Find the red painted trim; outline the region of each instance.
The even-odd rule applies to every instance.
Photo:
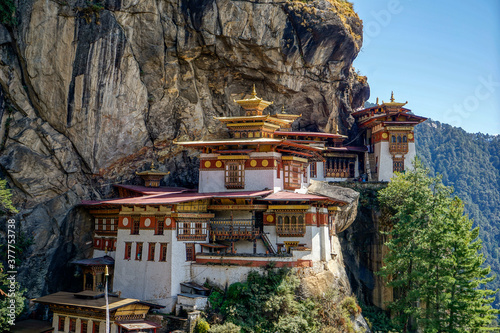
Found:
[[[267,261],[254,261],[250,259],[246,260],[238,259],[233,259],[221,257],[222,258],[205,259],[197,257],[195,262],[198,264],[218,264],[233,265],[247,267],[263,267],[267,265],[271,262],[275,264],[275,267],[312,267],[312,260],[299,260],[290,262],[269,260]]]

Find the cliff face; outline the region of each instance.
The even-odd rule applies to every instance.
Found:
[[[189,170],[197,167],[196,154],[171,144],[173,140],[212,138],[223,135],[220,124],[212,117],[238,115],[240,111],[232,100],[240,98],[255,84],[259,95],[275,103],[269,108],[271,113],[278,112],[284,104],[288,113],[303,114],[296,128],[332,132],[338,123],[341,132],[346,133],[353,121],[350,112],[363,104],[370,94],[367,84],[355,74],[351,63],[361,48],[362,25],[356,14],[342,2],[319,0],[306,3],[289,1],[171,0],[107,0],[103,2],[44,0],[18,0],[17,5],[17,25],[13,27],[0,26],[0,62],[1,172],[13,189],[14,203],[22,212],[16,216],[18,227],[34,243],[25,252],[19,278],[32,297],[64,287],[70,279],[58,273],[70,259],[88,254],[91,249],[91,218],[75,205],[84,200],[109,196],[113,182],[137,182],[133,171],[144,169],[153,160],[160,162],[160,169],[172,171],[166,180],[167,185],[196,185],[198,175]]]

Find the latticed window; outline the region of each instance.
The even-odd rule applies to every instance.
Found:
[[[406,154],[408,151],[408,143],[407,134],[405,133],[395,133],[391,135],[390,143],[389,147],[389,151],[392,153],[401,153]]]
[[[93,329],[92,333],[99,333],[100,327],[100,322],[98,322],[94,321],[93,324]]]
[[[305,233],[305,222],[303,213],[288,213],[284,214],[277,214],[277,224],[276,226],[278,235],[283,237],[290,236],[303,236]]]
[[[155,247],[156,243],[149,243],[148,260],[149,261],[154,261],[155,255]]]
[[[393,172],[404,172],[404,158],[394,158],[393,161]]]
[[[143,244],[142,242],[138,242],[136,245],[136,260],[142,260],[142,256]]]
[[[167,258],[167,243],[161,243],[160,248],[160,257],[159,261],[165,262]]]
[[[193,243],[187,243],[186,246],[186,261],[194,261],[195,259],[195,244]]]
[[[87,330],[88,324],[87,320],[82,320],[81,323],[81,331],[82,333],[86,333],[88,329]]]
[[[125,244],[125,250],[124,259],[131,259],[131,254],[132,244],[128,242],[126,243]]]
[[[131,234],[136,235],[140,234],[139,233],[140,223],[140,219],[138,218],[134,218],[133,222],[132,231],[131,229]]]
[[[76,331],[76,319],[74,318],[70,318],[69,331],[71,333],[77,332]]]
[[[158,235],[163,235],[164,233],[164,222],[162,218],[156,218],[156,223],[155,234]]]
[[[226,188],[244,188],[245,184],[244,183],[244,161],[232,161],[225,163],[225,184]]]
[[[66,317],[59,317],[58,327],[58,331],[63,331],[66,329],[64,329]]]
[[[317,173],[316,162],[312,162],[310,165],[310,176],[311,178],[315,178],[317,177]]]
[[[284,164],[284,188],[287,189],[296,189],[300,188],[301,176],[301,171],[302,167],[301,163],[297,162],[289,162]]]
[[[205,240],[207,236],[207,224],[205,220],[195,219],[191,219],[186,221],[177,223],[177,240]]]

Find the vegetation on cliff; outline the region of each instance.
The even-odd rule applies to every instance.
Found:
[[[270,267],[261,274],[255,271],[250,272],[246,281],[241,283],[235,283],[229,286],[226,291],[214,288],[209,299],[211,307],[208,313],[208,319],[213,325],[209,332],[228,332],[228,326],[240,328],[242,332],[275,332],[279,333],[320,332],[324,333],[347,332],[355,332],[354,318],[360,314],[361,310],[354,297],[345,297],[335,290],[330,290],[324,294],[306,298],[301,291],[300,280],[291,269],[274,269]]]
[[[395,300],[389,304],[394,313],[401,332],[411,332],[416,330],[418,325],[425,332],[462,332],[477,331],[490,325],[497,312],[490,307],[495,291],[484,289],[484,285],[493,280],[493,276],[488,277],[491,268],[483,266],[485,260],[480,252],[482,247],[478,227],[472,228],[473,223],[464,213],[464,207],[460,199],[451,197],[452,189],[443,185],[440,177],[428,177],[429,170],[424,168],[420,161],[415,160],[414,170],[399,174],[393,177],[388,187],[379,192],[379,199],[392,224],[387,245],[389,249],[381,274],[388,279],[388,285],[394,288]]]
[[[429,168],[432,175],[440,174],[445,185],[453,187],[456,195],[464,201],[465,210],[476,226],[480,227],[479,235],[483,242],[483,252],[486,259],[486,264],[490,265],[493,273],[500,276],[500,136],[495,136],[478,133],[473,134],[452,126],[435,121],[429,120],[417,126],[415,132],[417,151],[425,166]],[[500,278],[487,284],[490,289],[500,289]],[[500,293],[496,294],[495,308],[500,309]]]
[[[13,254],[7,251],[7,244],[1,244],[0,247],[1,259],[3,263],[0,263],[0,331],[4,332],[8,331],[15,318],[21,314],[24,308],[24,304],[25,298],[23,297],[24,291],[20,290],[20,285],[15,279],[15,275],[4,273],[4,266],[11,268],[8,270],[15,270],[17,263],[15,259],[16,253],[11,257],[15,258],[9,261],[6,253]],[[12,214],[17,212],[16,208],[12,205],[10,190],[6,188],[6,181],[0,178],[0,216],[8,214]],[[15,238],[8,237],[8,244],[15,246]],[[16,229],[7,229],[15,233]],[[14,235],[9,233],[7,234]]]

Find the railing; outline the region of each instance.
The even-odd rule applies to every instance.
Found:
[[[389,151],[392,153],[402,153],[404,154],[408,153],[409,148],[408,147],[408,143],[390,143],[389,147]]]
[[[252,220],[238,219],[239,220],[220,219],[210,221],[210,239],[220,240],[233,239],[235,240],[240,239],[254,239],[258,237],[260,233],[259,229],[255,228]]]
[[[265,233],[261,233],[260,236],[269,252],[269,253],[274,254],[278,253],[276,251],[276,250]]]
[[[306,231],[305,224],[304,226],[294,227],[289,227],[277,226],[276,231],[279,236],[289,236],[287,237],[295,236],[299,236],[301,237],[305,235]]]

